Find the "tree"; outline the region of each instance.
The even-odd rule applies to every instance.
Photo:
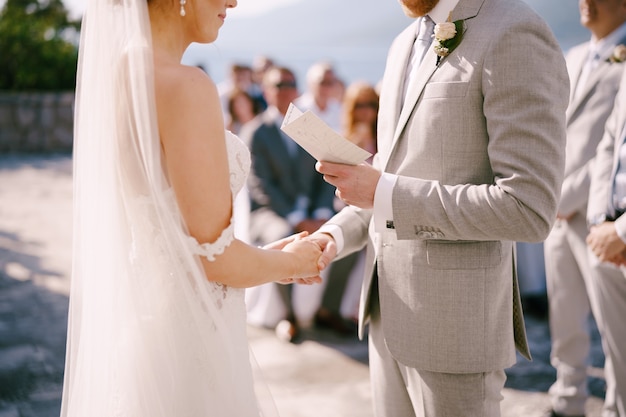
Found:
[[[61,0],[8,0],[0,14],[0,90],[22,91],[27,90],[72,90],[75,85],[77,58],[77,41],[80,23],[69,19],[67,11]]]

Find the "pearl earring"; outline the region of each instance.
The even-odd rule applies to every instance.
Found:
[[[184,17],[186,14],[186,12],[184,7],[186,3],[186,0],[180,0],[180,16]]]

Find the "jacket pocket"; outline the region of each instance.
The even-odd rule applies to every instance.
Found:
[[[428,266],[434,269],[448,270],[461,269],[479,269],[492,268],[497,266],[501,263],[502,259],[501,253],[502,245],[500,241],[441,241],[431,240],[426,243],[427,261]]]
[[[469,89],[469,82],[465,81],[459,81],[457,82],[435,82],[427,84],[424,89],[423,95],[423,99],[446,98],[465,97]]]

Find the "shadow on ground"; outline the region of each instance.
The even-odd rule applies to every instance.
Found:
[[[69,271],[61,268],[70,264],[71,196],[71,159],[66,155],[53,156],[0,156],[0,196],[3,200],[0,208],[0,268],[0,417],[58,417],[61,400],[68,304],[68,298],[62,291],[49,289],[52,280],[68,282]],[[318,388],[303,371],[315,371],[324,366],[334,367],[335,384],[331,396],[336,400],[327,414],[315,407],[316,415],[348,416],[353,414],[339,412],[340,408],[352,409],[356,398],[367,398],[367,341],[359,341],[356,336],[340,337],[328,330],[311,328],[303,332],[301,345],[286,346],[275,343],[273,331],[253,332],[253,340],[260,349],[267,347],[269,360],[285,354],[269,365],[292,376],[282,381],[298,389],[297,394],[312,393],[315,406],[328,397],[327,375],[320,375],[323,381]],[[526,314],[527,331],[534,360],[530,362],[520,357],[516,365],[507,370],[508,379],[506,387],[521,395],[512,400],[516,405],[533,401],[546,402],[546,392],[554,380],[555,372],[549,363],[550,337],[546,318]],[[593,336],[590,364],[596,376],[601,369],[604,359],[595,322],[590,321]],[[588,381],[593,397],[604,398],[604,380],[593,375]],[[283,389],[283,399],[298,402],[294,407],[302,408],[301,398]],[[530,413],[516,412],[506,415],[531,417]],[[358,390],[346,391],[348,385],[356,386]],[[311,363],[304,363],[301,356]],[[527,393],[539,393],[538,397]]]
[[[59,415],[64,365],[68,298],[35,283],[33,277],[40,273],[54,274],[39,267],[39,262],[30,255],[6,249],[7,240],[17,239],[16,236],[0,232],[0,417],[50,417]],[[6,273],[7,269],[12,270],[18,278],[11,277]],[[11,259],[9,263],[1,260]]]
[[[526,322],[527,335],[533,360],[529,361],[519,355],[517,363],[507,370],[507,381],[505,385],[508,388],[527,391],[547,392],[556,377],[556,371],[550,364],[550,333],[547,318],[543,317],[537,318],[532,315],[526,315]],[[589,360],[590,374],[588,381],[589,390],[591,395],[603,399],[605,392],[605,380],[595,375],[600,373],[604,363],[604,356],[602,351],[600,337],[594,320],[590,317],[589,324],[591,336],[591,348]]]
[[[506,388],[531,392],[547,392],[556,377],[556,372],[550,363],[550,334],[547,317],[528,314],[525,319],[528,338],[533,359],[529,361],[518,354],[517,364],[506,370],[507,375]],[[303,331],[302,336],[298,343],[306,341],[314,341],[338,351],[350,358],[366,365],[368,361],[367,339],[359,341],[356,335],[348,337],[339,336],[329,330],[312,328]],[[604,360],[599,333],[594,320],[590,317],[589,324],[591,336],[590,371],[588,382],[590,394],[598,398],[604,399],[605,389],[605,382],[601,375]]]

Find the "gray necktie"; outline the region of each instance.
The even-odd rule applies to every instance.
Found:
[[[421,18],[417,35],[413,47],[410,59],[406,70],[405,79],[404,98],[411,90],[412,84],[417,77],[417,69],[426,53],[432,42],[432,36],[434,32],[435,22],[427,15]]]

